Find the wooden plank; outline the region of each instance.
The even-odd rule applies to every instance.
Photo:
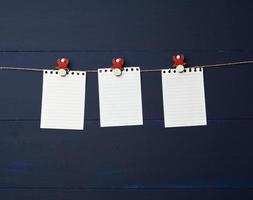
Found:
[[[39,122],[0,122],[1,133],[0,148],[0,188],[42,189],[51,188],[62,189],[66,188],[101,189],[170,189],[177,188],[186,189],[192,188],[198,189],[215,188],[219,189],[234,188],[251,188],[253,184],[252,162],[250,162],[252,156],[252,120],[220,121],[211,121],[208,126],[201,127],[179,128],[164,129],[161,121],[151,120],[143,126],[119,128],[99,128],[99,121],[86,121],[86,131],[39,130]]]
[[[252,3],[246,1],[242,2],[212,1],[204,2],[199,0],[191,1],[166,1],[162,0],[156,1],[138,1],[130,0],[126,2],[120,2],[114,0],[106,1],[80,1],[57,0],[55,1],[42,1],[25,3],[18,1],[8,1],[3,4],[0,9],[1,28],[0,39],[0,51],[41,50],[116,50],[167,49],[223,50],[226,49],[252,49],[252,42],[251,37],[253,33],[253,29],[249,26],[249,20],[253,18],[252,7]]]
[[[10,200],[23,199],[28,199],[45,200],[43,199],[52,200],[58,199],[65,200],[81,200],[85,199],[94,200],[105,200],[118,199],[127,200],[131,199],[146,200],[158,200],[162,199],[183,200],[187,199],[204,200],[210,200],[217,199],[215,200],[234,199],[252,199],[253,195],[251,190],[166,190],[168,191],[160,190],[149,191],[143,190],[129,190],[125,191],[113,190],[106,191],[106,190],[99,191],[99,190],[92,191],[88,190],[87,191],[79,190],[53,190],[49,189],[41,190],[7,190],[0,190],[0,197]]]

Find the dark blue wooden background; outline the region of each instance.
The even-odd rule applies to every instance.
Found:
[[[66,200],[79,199],[206,199],[252,199],[253,175],[253,105],[253,81],[252,77],[253,65],[205,69],[205,83],[208,126],[164,129],[163,122],[161,83],[160,73],[142,73],[142,82],[144,126],[115,128],[99,128],[98,91],[97,78],[96,74],[88,74],[86,100],[85,123],[86,127],[84,131],[44,130],[39,129],[42,80],[42,74],[34,72],[0,71],[0,200],[29,199]],[[54,65],[56,58],[65,56],[71,59],[73,69],[94,69],[98,67],[109,66],[113,57],[122,56],[126,59],[127,65],[142,66],[146,69],[150,68],[170,65],[172,54],[185,53],[189,65],[218,63],[222,62],[253,59],[253,52],[252,1],[227,1],[154,0],[102,1],[95,0],[27,1],[9,0],[0,3],[0,65],[6,66],[49,67]]]

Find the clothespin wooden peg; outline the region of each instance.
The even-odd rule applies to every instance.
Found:
[[[173,66],[176,67],[176,71],[180,73],[184,72],[184,67],[185,69],[184,65],[186,65],[185,61],[184,60],[185,58],[183,54],[179,54],[175,56],[173,56],[173,62],[174,62]]]
[[[69,70],[68,66],[70,61],[68,60],[70,59],[64,58],[60,58],[56,60],[58,61],[57,62],[56,65],[57,63],[56,69],[58,69],[58,74],[63,77],[67,75],[65,74],[67,74]]]
[[[112,62],[112,66],[113,72],[115,76],[119,76],[123,73],[122,72],[124,69],[123,64],[124,66],[124,59],[122,58],[113,58]]]

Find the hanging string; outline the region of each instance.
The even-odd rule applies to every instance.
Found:
[[[26,71],[30,71],[43,72],[44,69],[35,68],[23,67],[16,67],[2,66],[1,68],[0,66],[0,70],[13,70]]]
[[[220,67],[225,67],[229,66],[240,65],[253,64],[253,60],[250,60],[246,61],[231,62],[225,63],[214,64],[200,65],[196,65],[192,67],[199,68],[203,68]],[[0,66],[0,70],[12,70],[25,71],[42,72],[45,70],[51,70],[49,69],[31,68],[29,67],[18,67],[4,66]],[[158,67],[154,69],[141,69],[141,72],[160,72],[162,69],[159,67]],[[83,70],[87,73],[97,73],[97,70]]]
[[[248,61],[231,62],[227,63],[213,64],[205,65],[193,66],[196,67],[201,67],[205,68],[210,67],[222,67],[229,66],[238,65],[253,64],[253,60],[250,60]]]
[[[229,66],[240,65],[253,64],[253,60],[248,60],[250,61],[242,61],[234,62],[222,63],[216,64],[200,65],[196,65],[192,67],[196,68],[203,68],[218,67],[225,67]],[[159,72],[162,70],[160,69],[142,69],[141,72]]]

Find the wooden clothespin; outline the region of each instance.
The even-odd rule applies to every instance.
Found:
[[[185,64],[186,66],[185,60],[184,62],[185,56],[183,54],[179,54],[175,56],[173,56],[173,63],[174,61],[173,67],[176,67],[176,71],[180,73],[184,72]]]
[[[122,58],[113,58],[112,61],[112,66],[113,72],[115,76],[121,76],[123,69],[124,71],[124,65],[123,67],[124,63],[124,59]]]
[[[58,60],[57,58],[56,69],[58,69],[58,74],[63,77],[66,76],[69,71],[69,67],[68,66],[70,62],[69,59],[65,58],[59,58]]]

